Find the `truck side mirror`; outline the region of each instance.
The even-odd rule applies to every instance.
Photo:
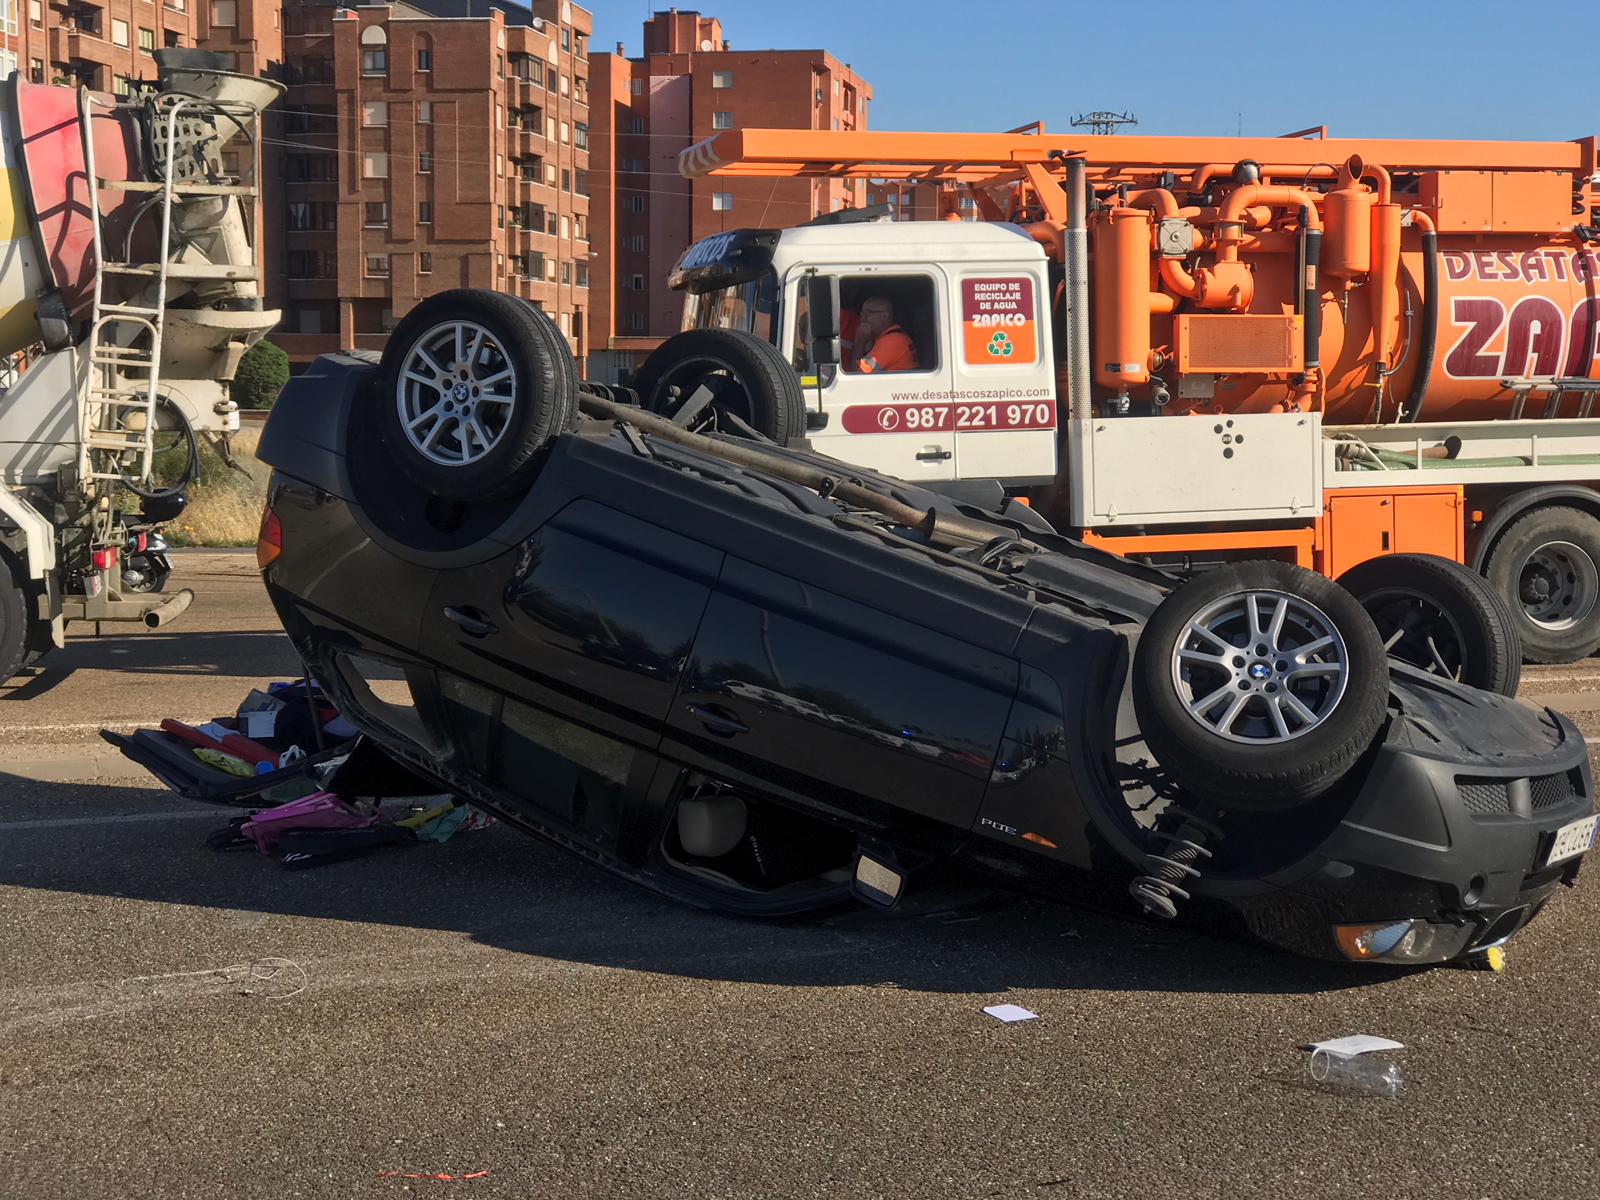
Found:
[[[807,278],[807,303],[810,327],[809,360],[814,367],[838,364],[842,361],[839,278],[833,275],[810,274]]]

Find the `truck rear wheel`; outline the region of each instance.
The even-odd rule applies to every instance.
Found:
[[[1514,521],[1496,542],[1488,560],[1486,574],[1490,585],[1511,609],[1526,659],[1541,663],[1567,663],[1586,657],[1600,648],[1600,520],[1586,512],[1564,505],[1537,508]]]
[[[28,605],[23,583],[14,565],[4,552],[0,552],[0,683],[7,681],[23,666],[29,655],[28,636]]]
[[[1514,697],[1520,678],[1522,650],[1514,615],[1482,577],[1450,559],[1424,554],[1393,554],[1369,559],[1348,571],[1337,581],[1354,595],[1376,624],[1390,657],[1470,686]]]
[[[524,486],[539,450],[570,425],[576,410],[576,368],[567,345],[543,313],[512,297],[477,289],[456,289],[424,299],[397,325],[383,352],[377,426],[396,465],[415,482],[440,496],[463,500],[486,500],[509,494]]]
[[[805,430],[804,396],[794,371],[773,346],[751,334],[737,330],[699,329],[686,331],[669,338],[649,356],[638,373],[637,387],[644,409],[675,420],[703,385],[711,396],[705,410],[689,421],[689,428],[699,430],[706,424],[705,417],[716,417],[718,431],[735,435],[743,432],[730,416],[781,446]]]
[[[1389,681],[1387,657],[1373,622],[1350,593],[1324,577],[1282,562],[1249,562],[1226,565],[1200,574],[1178,588],[1159,606],[1142,632],[1134,660],[1133,691],[1136,712],[1147,744],[1161,766],[1181,787],[1233,810],[1261,812],[1285,809],[1314,799],[1336,785],[1370,745],[1383,720]]]

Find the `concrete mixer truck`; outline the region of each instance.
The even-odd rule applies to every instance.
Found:
[[[228,387],[244,351],[275,325],[278,314],[264,309],[256,283],[257,133],[261,111],[283,90],[279,84],[223,70],[221,57],[194,50],[157,51],[158,80],[125,97],[31,84],[15,73],[0,85],[0,146],[6,177],[0,192],[0,351],[10,368],[0,400],[0,681],[60,643],[68,620],[166,623],[186,610],[193,593],[125,592],[118,558],[126,512],[173,512],[195,464],[199,439],[221,441],[239,425]],[[170,459],[177,463],[171,475],[157,469]]]
[[[800,228],[731,230],[691,245],[669,279],[686,297],[683,329],[642,364],[636,385],[652,409],[778,438],[802,435],[829,456],[980,500],[987,489],[1027,500],[1061,529],[1110,551],[1186,568],[1232,558],[1280,557],[1342,580],[1367,566],[1403,605],[1443,557],[1487,578],[1530,659],[1567,662],[1600,648],[1600,370],[1600,212],[1595,139],[1549,143],[1051,135],[961,135],[744,129],[719,134],[679,156],[683,175],[916,181],[969,199],[981,219],[887,222],[849,211]],[[851,340],[869,307],[880,315],[873,335],[895,345],[892,370]],[[793,381],[754,363],[753,342],[765,342]],[[1422,629],[1425,657],[1448,631]]]

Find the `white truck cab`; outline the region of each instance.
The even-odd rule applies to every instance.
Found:
[[[1012,488],[1047,483],[1056,479],[1058,423],[1048,270],[1044,249],[1016,225],[1001,223],[855,221],[776,230],[737,230],[703,239],[686,250],[670,278],[671,287],[687,291],[683,328],[738,328],[774,344],[802,377],[813,447],[828,456],[912,481],[995,479]],[[891,303],[896,324],[915,347],[915,363],[888,372],[863,369],[849,343],[861,305],[872,298]],[[814,369],[808,358],[807,282],[814,275],[838,277],[846,361]]]

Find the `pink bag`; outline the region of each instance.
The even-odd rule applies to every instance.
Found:
[[[378,817],[363,814],[330,792],[316,792],[302,798],[256,813],[240,827],[240,834],[254,841],[263,854],[271,853],[283,833],[294,829],[343,829],[366,828],[374,824]]]

